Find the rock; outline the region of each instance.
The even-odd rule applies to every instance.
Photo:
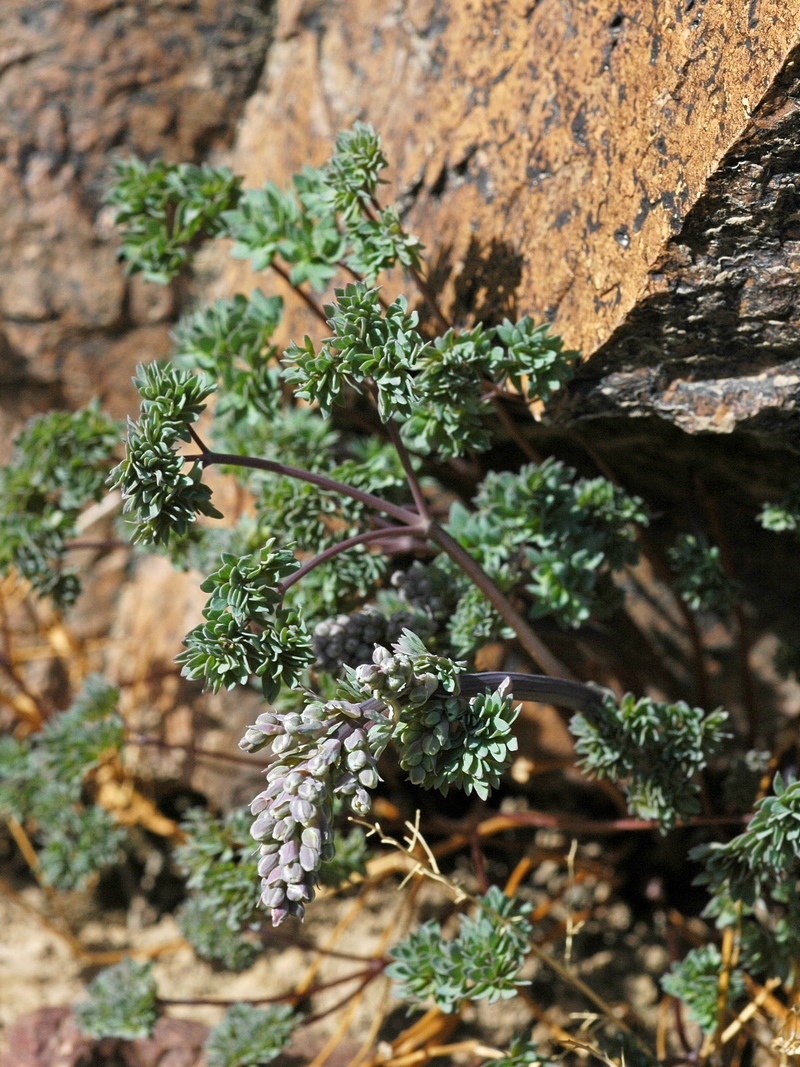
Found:
[[[185,1019],[162,1017],[157,1021],[151,1038],[120,1043],[120,1054],[125,1067],[201,1067],[205,1062],[205,1054],[203,1048],[209,1029],[203,1024]]]
[[[393,171],[384,199],[399,196],[408,226],[422,235],[432,260],[431,281],[456,320],[529,312],[545,319],[588,359],[559,416],[564,421],[610,415],[656,415],[692,432],[730,433],[738,425],[772,434],[784,430],[798,395],[797,311],[800,284],[796,181],[800,86],[800,0],[760,0],[738,13],[689,1],[647,8],[602,0],[579,12],[559,2],[420,0],[386,6],[358,0],[321,5],[284,0],[263,86],[248,102],[233,161],[251,184],[288,178],[300,165],[325,158],[337,131],[359,117],[380,130]],[[229,270],[228,281],[247,291],[252,282],[241,264]],[[289,333],[307,328],[305,312],[291,310]]]
[[[96,1040],[82,1034],[69,1007],[42,1008],[22,1016],[13,1026],[7,1035],[7,1051],[0,1061],[0,1067],[201,1067],[205,1062],[204,1044],[209,1029],[199,1022],[163,1017],[157,1020],[151,1038],[126,1041],[111,1039]]]
[[[15,429],[26,407],[45,408],[54,402],[77,407],[101,390],[121,412],[131,410],[132,396],[127,384],[134,360],[164,355],[166,334],[142,333],[174,318],[177,307],[174,292],[127,281],[117,259],[118,242],[102,205],[114,155],[130,153],[192,161],[204,159],[230,141],[239,111],[260,73],[271,32],[271,0],[203,0],[193,5],[177,0],[154,5],[146,0],[79,0],[33,5],[26,0],[7,0],[0,29],[0,201],[4,239],[0,247],[0,374],[8,399],[27,398],[10,424]]]
[[[90,1067],[101,1067],[102,1059],[99,1063],[93,1054],[97,1043],[80,1032],[69,1007],[50,1007],[39,1009],[21,1016],[10,1029],[6,1037],[6,1050],[0,1062],[0,1067]]]

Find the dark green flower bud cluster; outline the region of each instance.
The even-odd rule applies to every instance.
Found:
[[[203,610],[205,621],[187,634],[184,640],[186,648],[175,660],[183,666],[183,674],[190,679],[201,679],[212,691],[246,683],[252,675],[259,678],[266,700],[274,700],[283,684],[293,685],[313,660],[310,634],[295,613],[284,608],[281,582],[298,568],[298,564],[291,549],[273,547],[276,543],[271,538],[262,549],[238,558],[226,553],[222,557],[222,566],[205,580],[201,588],[211,594]]]
[[[349,615],[342,614],[318,623],[312,634],[312,647],[316,656],[315,666],[320,670],[334,674],[339,673],[344,666],[354,667],[370,661],[376,645],[389,643],[398,638],[405,629],[420,621],[416,613],[402,610],[385,617],[376,607],[368,606]]]
[[[16,440],[12,461],[0,473],[0,574],[13,567],[42,596],[51,596],[58,607],[70,607],[80,592],[80,582],[76,572],[65,565],[66,543],[77,535],[77,519],[86,506],[101,499],[119,432],[118,425],[93,403],[85,409],[74,413],[55,411],[31,418]]]
[[[676,576],[675,589],[693,611],[715,611],[726,615],[740,599],[741,591],[737,583],[730,578],[723,567],[719,548],[708,544],[707,539],[691,534],[682,534],[669,551],[671,566]]]
[[[115,207],[115,221],[122,231],[123,243],[121,254],[130,273],[142,272],[149,280],[165,284],[186,266],[190,251],[204,238],[217,236],[223,229],[222,214],[235,206],[240,196],[241,178],[234,177],[227,168],[187,164],[172,165],[161,162],[149,164],[134,157],[116,163],[116,179],[106,201]]]
[[[394,571],[391,577],[391,584],[408,605],[430,618],[432,622],[440,624],[446,621],[453,611],[458,600],[458,594],[451,579],[434,563],[426,565],[416,559],[407,570]]]
[[[192,440],[189,428],[205,408],[205,400],[216,388],[208,378],[169,366],[153,363],[139,366],[134,381],[142,397],[141,412],[138,422],[129,420],[126,457],[112,472],[108,483],[121,491],[124,503],[123,511],[134,515],[133,541],[167,543],[171,537],[184,535],[199,513],[211,517],[222,517],[211,503],[211,490],[201,482],[202,468],[198,461],[193,462],[187,473],[185,459],[176,450],[180,443]]]
[[[371,805],[369,790],[378,784],[377,759],[389,739],[390,731],[383,719],[367,719],[359,705],[343,700],[309,702],[298,712],[261,714],[239,744],[245,751],[255,751],[271,741],[274,759],[267,771],[267,788],[252,801],[251,812],[256,817],[251,829],[252,836],[260,843],[258,872],[262,879],[261,902],[271,912],[273,924],[278,926],[289,914],[302,918],[307,903],[314,899],[321,864],[334,856],[332,819],[334,798],[340,797],[356,815],[367,815]]]
[[[506,897],[498,887],[493,886],[477,901],[478,907],[475,916],[459,915],[459,934],[449,942],[444,940],[440,924],[432,919],[392,949],[393,962],[385,972],[396,982],[398,995],[418,1004],[431,999],[441,1011],[447,1014],[455,1013],[465,1001],[485,999],[490,1003],[517,995],[518,986],[528,984],[517,977],[528,953],[532,927],[525,917],[532,911],[532,905]]]
[[[728,715],[722,709],[708,714],[681,701],[672,704],[656,702],[646,697],[638,699],[627,693],[618,704],[609,694],[592,711],[574,716],[570,724],[582,770],[590,777],[607,778],[624,783],[630,811],[642,818],[660,820],[663,833],[678,821],[696,814],[700,810],[697,776],[707,765],[710,756],[728,736],[724,728]]]

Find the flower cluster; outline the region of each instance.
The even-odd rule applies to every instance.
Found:
[[[332,819],[334,797],[342,798],[356,815],[367,815],[371,805],[368,790],[378,784],[377,759],[389,739],[390,730],[380,715],[369,719],[358,704],[343,700],[309,701],[300,711],[283,715],[265,711],[248,730],[239,745],[246,751],[256,751],[271,741],[274,759],[267,771],[267,787],[254,800],[250,808],[255,818],[250,834],[260,843],[258,867],[262,887],[261,898],[264,907],[271,911],[273,924],[278,926],[289,914],[303,917],[305,904],[313,900],[322,862],[334,856]]]
[[[312,635],[312,647],[316,656],[316,668],[332,674],[338,674],[344,665],[354,667],[370,660],[377,644],[391,643],[399,637],[404,629],[424,620],[414,613],[404,610],[397,611],[387,617],[375,607],[369,605],[361,610],[350,614],[343,614],[321,621],[315,628]]]

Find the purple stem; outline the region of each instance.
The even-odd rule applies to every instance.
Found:
[[[396,527],[387,527],[369,531],[351,537],[327,549],[308,560],[295,572],[279,584],[284,593],[293,585],[318,566],[357,545],[394,537],[401,535],[405,536],[417,532],[424,534],[424,526],[415,527],[406,526]]]

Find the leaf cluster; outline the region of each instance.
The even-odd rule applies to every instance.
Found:
[[[219,391],[214,410],[214,436],[230,451],[244,452],[253,445],[249,436],[263,422],[273,419],[281,402],[280,376],[276,365],[277,349],[269,342],[283,314],[281,297],[266,297],[258,290],[254,290],[249,299],[239,293],[232,300],[219,300],[213,305],[181,319],[175,332],[175,362],[180,368],[202,372],[216,383]]]
[[[283,684],[296,684],[302,671],[313,662],[310,634],[296,614],[282,606],[283,596],[282,581],[299,567],[290,549],[275,548],[272,538],[259,550],[241,557],[223,553],[220,567],[203,582],[201,589],[211,594],[203,610],[205,622],[192,629],[183,640],[187,648],[176,659],[188,679],[202,679],[205,686],[213,691],[247,683],[251,675],[260,678],[265,699],[274,700]]]
[[[408,773],[410,781],[425,788],[438,788],[445,796],[451,788],[461,788],[468,794],[474,791],[483,799],[496,787],[517,746],[512,727],[518,713],[504,687],[466,699],[459,697],[459,676],[466,664],[429,652],[418,636],[405,629],[400,639],[389,649],[377,645],[370,663],[346,669],[347,689],[359,699],[377,698],[393,710],[393,739],[401,767]]]
[[[118,751],[124,740],[124,726],[116,711],[117,691],[97,675],[88,679],[82,691],[68,710],[52,716],[40,732],[20,742],[8,735],[0,738],[0,814],[33,824],[40,847],[38,858],[43,876],[51,886],[64,890],[81,888],[98,872],[117,862],[126,834],[105,810],[86,802],[84,786],[92,771],[111,753]]]
[[[235,206],[240,196],[241,179],[233,176],[227,168],[188,164],[170,165],[160,161],[147,164],[135,157],[116,162],[114,183],[105,201],[113,206],[115,222],[123,236],[121,255],[130,273],[142,272],[148,280],[165,284],[186,267],[190,249],[197,246],[203,239],[216,236],[223,231],[222,215]]]
[[[740,598],[740,588],[728,575],[723,567],[719,548],[709,544],[705,538],[691,534],[682,534],[676,541],[669,553],[671,565],[676,576],[675,589],[693,611],[715,611],[726,615]]]
[[[485,999],[490,1003],[516,996],[520,985],[528,984],[518,977],[528,951],[528,942],[533,930],[526,918],[533,906],[507,897],[493,885],[485,895],[477,899],[475,916],[459,915],[459,931],[451,941],[444,940],[440,924],[434,920],[429,921],[390,950],[393,961],[385,973],[394,980],[397,995],[417,1004],[431,999],[442,1012],[452,1015],[465,1001]]]
[[[612,696],[604,695],[591,711],[574,716],[570,725],[583,772],[593,778],[608,778],[624,784],[630,811],[642,818],[659,820],[663,832],[699,811],[699,787],[696,780],[698,773],[706,767],[709,757],[728,735],[723,731],[728,715],[721,710],[708,714],[681,701],[672,704],[656,702],[647,697],[638,699],[627,693],[618,704]]]
[[[602,478],[580,479],[575,471],[557,460],[547,459],[541,464],[528,464],[518,472],[490,472],[481,484],[471,512],[458,502],[452,506],[447,531],[479,562],[502,591],[521,590],[530,600],[528,614],[533,619],[551,615],[564,626],[578,626],[592,614],[607,612],[618,600],[609,596],[609,573],[637,559],[635,524],[644,525],[648,521],[641,502]],[[466,595],[453,614],[448,628],[456,653],[469,654],[479,642],[504,635],[500,619],[479,592],[468,586],[450,561],[442,562],[454,581],[459,582]]]
[[[759,516],[759,521],[763,528],[775,532],[796,532],[800,526],[800,483],[794,486],[783,500],[776,504],[765,504]]]
[[[262,1010],[247,1004],[239,1003],[231,1006],[220,1023],[212,1029],[205,1044],[207,1067],[259,1067],[274,1060],[289,1042],[300,1018],[287,1005],[270,1005]]]
[[[786,877],[795,878],[800,876],[800,781],[793,778],[786,780],[778,772],[773,779],[773,793],[762,798],[756,803],[752,817],[744,831],[725,844],[716,842],[698,847],[691,855],[705,862],[705,870],[698,880],[717,891],[727,888],[733,898],[752,904],[755,898],[777,880]]]
[[[80,583],[77,572],[65,565],[67,542],[77,535],[77,519],[86,506],[101,499],[114,450],[119,440],[119,431],[116,423],[94,403],[75,413],[56,411],[30,419],[16,440],[11,463],[0,471],[0,574],[13,567],[28,580],[39,595],[52,597],[58,607],[69,607],[79,595]]]
[[[192,461],[187,472],[185,459],[177,450],[180,444],[192,440],[189,428],[205,409],[205,401],[215,388],[212,379],[167,365],[154,363],[138,367],[134,382],[143,398],[138,422],[129,419],[125,459],[110,473],[109,484],[122,492],[124,513],[133,515],[133,541],[166,544],[174,535],[183,536],[199,514],[218,518],[223,517],[211,503],[211,490],[201,481],[202,467],[198,460]]]
[[[73,1011],[80,1029],[89,1036],[96,1038],[118,1038],[130,1040],[149,1037],[157,1018],[157,987],[151,973],[152,963],[138,963],[127,956],[122,962],[101,972],[89,986],[87,1000],[74,1006]]]
[[[713,1033],[717,1026],[719,1007],[719,981],[722,964],[721,954],[717,946],[712,944],[691,950],[683,960],[673,965],[670,971],[662,977],[661,983],[665,992],[681,1000],[687,1008],[690,1015],[706,1034]],[[742,970],[734,967],[729,973],[726,1004],[731,1006],[746,992]]]
[[[233,812],[221,820],[202,809],[192,809],[182,824],[185,837],[174,855],[192,895],[179,914],[178,921],[184,935],[201,957],[222,962],[228,969],[237,971],[247,968],[258,955],[258,946],[243,935],[250,926],[259,924],[257,864],[252,856],[252,840],[249,836],[249,814],[246,810]]]

